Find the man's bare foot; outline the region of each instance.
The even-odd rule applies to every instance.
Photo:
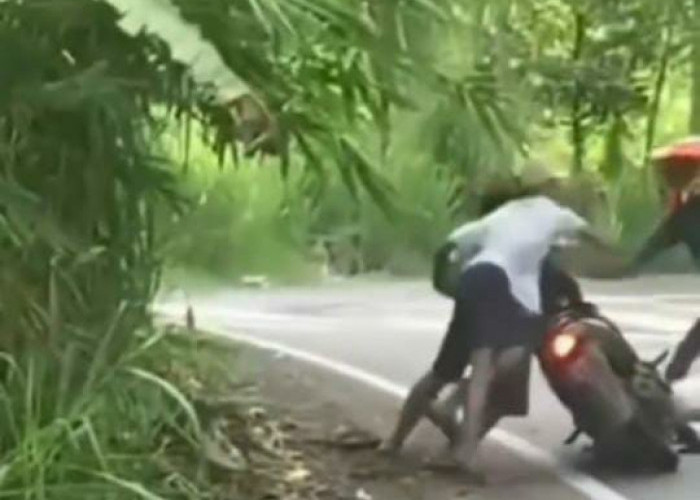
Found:
[[[441,454],[424,462],[424,467],[429,470],[439,472],[454,473],[458,474],[471,484],[482,486],[486,485],[486,479],[483,473],[476,471],[464,462],[458,460],[448,454]]]
[[[451,452],[451,448],[448,446],[441,451],[433,455],[426,457],[422,460],[422,467],[427,469],[436,468],[434,467],[440,468],[442,464],[446,463],[450,460],[452,460]]]

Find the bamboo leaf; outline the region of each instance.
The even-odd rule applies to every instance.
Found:
[[[249,87],[223,60],[215,47],[203,37],[199,28],[185,21],[176,6],[170,0],[105,0],[123,14],[120,24],[125,32],[133,36],[144,30],[158,36],[168,44],[174,58],[187,66],[191,72],[194,80],[203,85],[209,84],[215,86],[217,99],[223,103],[232,101],[244,95],[250,95]]]
[[[32,213],[36,214],[40,212],[41,206],[41,201],[37,196],[15,183],[0,179],[0,204],[7,208],[16,210],[25,213]]]
[[[127,308],[126,302],[122,302],[111,320],[106,332],[102,336],[94,351],[90,364],[86,374],[83,391],[86,393],[92,390],[99,379],[103,376],[110,361],[110,348],[117,334],[123,316]]]
[[[99,439],[90,419],[85,416],[82,420],[82,424],[87,434],[90,445],[100,466],[103,471],[108,471],[108,466],[106,456],[100,444]]]
[[[394,194],[392,185],[376,171],[351,138],[345,136],[341,138],[341,143],[346,156],[353,167],[359,180],[375,202],[388,214],[392,213],[396,209],[391,200],[391,195]]]
[[[359,201],[359,191],[355,171],[353,167],[353,160],[349,151],[341,138],[337,144],[335,153],[339,171],[344,185],[355,201]]]

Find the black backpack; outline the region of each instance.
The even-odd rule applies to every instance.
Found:
[[[439,293],[447,297],[454,299],[456,298],[462,262],[458,257],[458,248],[455,242],[448,241],[439,248],[435,253],[433,259],[433,273],[432,280],[433,288]]]

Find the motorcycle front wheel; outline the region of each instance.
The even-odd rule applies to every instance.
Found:
[[[662,473],[671,473],[677,470],[679,463],[679,456],[671,447],[669,443],[649,432],[644,425],[635,418],[628,423],[624,425],[622,429],[617,429],[606,436],[599,437],[594,444],[594,451],[597,459],[607,466],[623,469],[645,470]]]

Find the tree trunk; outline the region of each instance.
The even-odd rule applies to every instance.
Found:
[[[654,145],[662,95],[666,82],[671,51],[673,35],[673,21],[672,16],[669,16],[668,24],[664,31],[663,48],[660,56],[659,63],[647,116],[644,150],[644,165],[648,165]]]
[[[573,150],[572,165],[572,174],[578,174],[583,171],[585,154],[585,132],[581,110],[583,102],[583,97],[579,81],[578,68],[578,63],[581,58],[585,34],[585,20],[583,15],[579,12],[575,12],[575,33],[574,44],[572,50],[572,61],[574,68],[574,74],[573,91],[571,111],[571,138]]]
[[[374,57],[371,62],[374,72],[379,83],[378,110],[376,118],[378,124],[380,156],[384,162],[390,146],[390,131],[391,127],[390,116],[390,104],[389,97],[382,88],[394,88],[396,76],[387,61],[395,57],[395,49],[403,46],[399,26],[399,0],[374,0],[368,4],[369,14],[380,31],[380,42],[381,46],[378,51],[378,57]]]
[[[693,24],[692,37],[691,62],[691,107],[689,121],[689,134],[700,134],[700,0],[694,0]]]

